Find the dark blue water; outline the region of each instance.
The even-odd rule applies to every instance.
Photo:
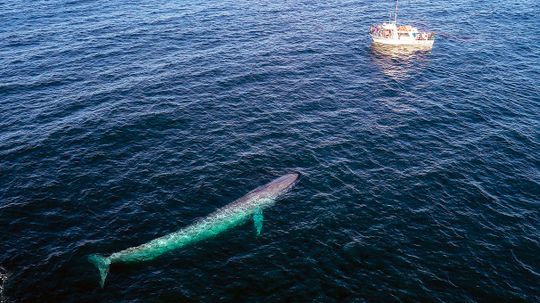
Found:
[[[329,302],[540,302],[540,40],[539,1],[403,1],[400,17],[414,25],[439,33],[432,52],[397,54],[371,47],[367,34],[370,24],[385,20],[392,1],[159,1],[9,1],[0,2],[0,299],[6,302],[178,302],[184,301],[259,302],[308,301]],[[142,243],[177,230],[244,195],[248,191],[294,169],[303,173],[299,184],[265,215],[263,234],[256,238],[251,223],[208,240],[139,265],[113,265],[104,288],[99,288],[97,270],[85,259],[90,252],[107,254]]]

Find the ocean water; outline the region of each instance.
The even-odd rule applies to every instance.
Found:
[[[367,34],[370,24],[386,20],[392,1],[189,1],[66,1],[0,1],[0,302],[540,302],[540,38],[539,1],[401,1],[400,19],[438,34],[432,52],[393,52],[372,47]],[[154,261],[133,265],[113,265],[103,289],[98,286],[98,272],[86,259],[90,253],[109,254],[178,230],[290,170],[303,174],[295,188],[266,213],[262,235],[256,238],[252,224],[246,224],[209,240],[167,254]]]

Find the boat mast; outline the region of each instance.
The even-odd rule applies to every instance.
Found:
[[[394,15],[395,19],[394,21],[397,26],[397,20],[398,4],[398,0],[396,0],[395,11]]]

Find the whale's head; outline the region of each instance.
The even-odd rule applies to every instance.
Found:
[[[274,199],[288,190],[295,184],[298,179],[300,175],[299,173],[293,172],[280,177],[265,185],[257,189],[260,196],[269,198]]]

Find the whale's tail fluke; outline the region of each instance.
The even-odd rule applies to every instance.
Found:
[[[88,256],[88,260],[96,266],[99,271],[100,275],[100,286],[103,287],[104,285],[105,280],[109,270],[109,267],[111,263],[109,259],[100,255],[95,254]]]

